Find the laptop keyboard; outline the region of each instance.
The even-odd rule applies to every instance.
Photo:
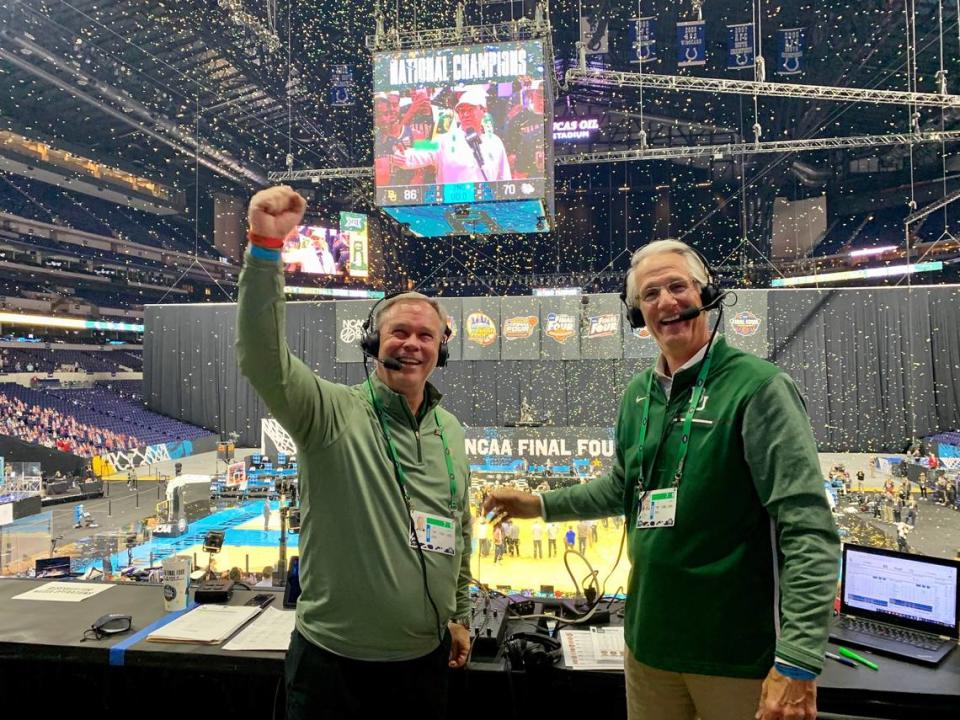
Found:
[[[838,626],[852,632],[857,632],[892,641],[902,643],[926,650],[937,651],[947,642],[931,635],[863,619],[847,617],[842,617],[838,619]]]

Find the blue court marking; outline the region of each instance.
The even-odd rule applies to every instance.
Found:
[[[225,545],[240,545],[273,546],[279,545],[279,531],[265,533],[252,530],[234,530],[230,529],[262,516],[263,500],[250,500],[238,506],[225,509],[190,523],[188,533],[175,538],[155,538],[151,542],[137,546],[131,550],[132,564],[142,568],[150,565],[151,554],[155,565],[163,558],[181,553],[193,546],[202,544],[207,531],[215,529],[226,530]],[[93,565],[100,569],[101,561],[100,557],[80,559],[73,566],[74,571],[83,573]],[[110,557],[112,568],[124,568],[129,566],[127,551],[114,552]],[[297,547],[296,536],[288,534],[288,547]],[[232,539],[235,532],[241,533],[242,540],[238,542]],[[279,509],[279,501],[271,501],[271,510]],[[255,534],[248,538],[246,532]]]
[[[151,624],[132,635],[126,638],[121,642],[111,647],[109,651],[109,664],[112,666],[124,666],[125,650],[143,639],[150,633],[159,628],[171,622],[197,606],[197,602],[189,601],[185,609],[168,613]]]

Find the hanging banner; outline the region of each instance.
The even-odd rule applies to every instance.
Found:
[[[580,16],[580,42],[587,55],[604,54],[608,53],[608,37],[609,15],[606,0],[589,0],[583,3],[583,10],[584,14]]]
[[[728,25],[728,46],[727,69],[738,70],[753,68],[755,64],[755,54],[754,27],[752,23]]]
[[[355,105],[354,85],[352,71],[349,65],[334,65],[331,72],[330,89],[330,105],[338,107],[346,107]]]
[[[656,18],[652,17],[631,18],[628,27],[630,45],[631,49],[629,55],[631,63],[643,63],[656,60]]]
[[[621,324],[622,314],[620,309],[622,304],[617,294],[582,295],[581,300],[580,333],[581,359],[618,359],[623,357],[623,345]]]
[[[678,67],[702,66],[706,64],[705,32],[705,20],[677,22],[677,55]]]
[[[348,272],[350,277],[368,277],[369,273],[368,258],[368,225],[367,216],[364,214],[340,211],[340,234],[341,246],[348,248]],[[341,250],[341,263],[347,260],[347,258],[343,258]]]
[[[805,41],[805,30],[802,28],[778,29],[778,60],[776,74],[781,75],[796,75],[802,73],[802,64]]]

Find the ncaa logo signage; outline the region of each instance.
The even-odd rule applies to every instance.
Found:
[[[587,338],[597,338],[613,336],[619,330],[619,315],[615,314],[605,314],[601,315],[588,317],[589,323],[587,334]]]
[[[484,313],[480,312],[474,312],[467,317],[466,324],[467,339],[484,347],[488,346],[494,343],[497,337],[497,329],[492,319]]]
[[[575,334],[576,328],[576,318],[571,314],[548,313],[545,333],[559,343],[562,344]]]
[[[351,344],[359,341],[362,335],[362,326],[365,320],[363,317],[356,319],[347,319],[343,320],[340,334],[340,338],[344,343]]]
[[[730,321],[733,332],[741,336],[750,336],[754,335],[759,331],[761,324],[761,319],[756,315],[749,311],[742,311],[733,316]]]

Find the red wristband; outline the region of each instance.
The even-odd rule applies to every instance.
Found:
[[[264,248],[276,250],[283,248],[284,242],[283,238],[270,237],[256,234],[251,231],[248,231],[247,236],[248,241],[253,244]]]

